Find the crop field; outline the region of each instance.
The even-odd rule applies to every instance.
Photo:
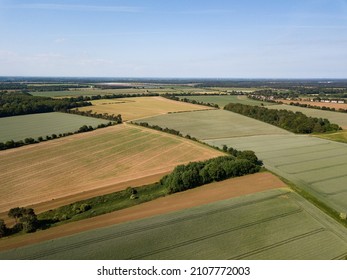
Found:
[[[0,240],[0,251],[3,251],[42,242],[47,240],[59,238],[84,231],[113,225],[155,216],[207,204],[218,201],[249,194],[256,193],[272,189],[287,187],[286,184],[274,175],[268,172],[262,172],[229,179],[223,181],[210,183],[203,186],[156,199],[130,207],[87,219],[62,225],[58,227],[53,227],[43,232],[37,232],[34,234],[14,237],[8,240]],[[42,212],[36,205],[34,207],[35,213]],[[11,221],[13,224],[13,219],[7,219],[6,224]],[[54,207],[44,210],[54,209]]]
[[[147,86],[145,87],[139,86],[136,88],[112,89],[100,89],[94,88],[76,89],[61,91],[51,91],[33,92],[29,92],[34,96],[57,97],[71,97],[84,96],[99,95],[104,96],[102,95],[121,94],[147,94],[154,93],[159,94],[172,93],[176,94],[189,93],[218,93],[220,92],[215,90],[209,89],[202,89],[193,87],[185,86],[157,86],[152,88]]]
[[[289,135],[290,133],[284,130],[257,120],[252,119],[229,111],[219,110],[210,110],[206,111],[189,112],[172,114],[143,119],[140,122],[147,122],[152,125],[158,125],[164,128],[166,127],[178,130],[184,135],[188,134],[199,139],[212,139],[260,135]]]
[[[250,149],[256,152],[259,158],[263,160],[267,168],[295,183],[299,187],[303,188],[339,212],[347,213],[347,187],[346,183],[347,177],[347,146],[344,144],[330,141],[308,136],[290,135],[284,136],[280,135],[274,136],[257,136],[246,138],[235,138],[206,141],[207,143],[218,146],[226,145],[234,147],[238,149]]]
[[[296,112],[301,112],[308,116],[313,117],[327,119],[332,123],[338,124],[340,126],[345,129],[347,128],[347,114],[345,113],[328,111],[317,109],[305,108],[296,106],[286,105],[273,105],[269,108],[272,109],[283,109]]]
[[[307,101],[295,101],[287,100],[279,99],[281,100],[277,100],[289,105],[292,102],[297,102],[303,104],[307,104],[309,105],[323,107],[323,106],[331,108],[335,108],[337,110],[341,108],[342,109],[347,109],[347,103],[342,104],[334,103],[317,102]]]
[[[218,104],[220,108],[222,108],[226,105],[230,103],[241,103],[241,104],[257,106],[266,105],[270,106],[274,104],[269,102],[264,102],[247,98],[247,96],[241,95],[208,95],[206,96],[185,96],[183,97],[192,100],[194,100],[207,103],[211,103]]]
[[[107,99],[92,101],[93,106],[78,108],[79,111],[87,111],[91,110],[98,113],[118,114],[122,114],[122,119],[126,121],[158,115],[166,114],[170,112],[192,111],[197,110],[206,110],[211,108],[204,106],[196,105],[172,100],[161,97],[134,97],[136,98]]]
[[[320,138],[343,143],[347,143],[347,130],[341,130],[343,131],[333,132],[335,133],[330,133],[315,135],[315,136]]]
[[[5,142],[11,140],[18,141],[31,137],[35,139],[41,136],[44,137],[48,135],[71,132],[77,131],[81,126],[86,125],[95,127],[103,123],[108,123],[108,121],[89,117],[56,112],[49,113],[35,114],[0,118],[0,142]]]
[[[89,231],[82,233],[5,252],[0,253],[0,259],[153,259],[157,260],[164,259],[337,259],[344,258],[347,253],[346,229],[308,203],[296,194],[284,188],[272,190],[220,201],[167,214]]]
[[[30,205],[91,190],[105,187],[124,182],[170,171],[176,166],[191,161],[203,160],[221,155],[221,153],[204,145],[175,136],[140,127],[124,124],[85,133],[62,138],[44,143],[8,150],[0,152],[0,164],[1,168],[0,185],[0,212],[7,211],[13,207]]]

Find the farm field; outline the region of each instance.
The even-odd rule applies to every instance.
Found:
[[[325,118],[329,120],[332,123],[338,124],[340,126],[345,129],[347,129],[347,114],[345,113],[336,112],[328,111],[317,109],[305,108],[296,106],[286,105],[272,105],[269,109],[279,109],[277,110],[283,109],[296,112],[301,112],[308,116],[318,118]]]
[[[164,128],[166,127],[178,130],[184,135],[188,134],[202,140],[245,136],[262,135],[289,135],[290,133],[284,130],[257,120],[252,119],[229,111],[219,110],[210,110],[206,111],[188,112],[172,114],[143,119],[140,122],[147,122],[152,125],[158,125]]]
[[[260,101],[247,98],[247,96],[241,95],[219,95],[211,96],[213,95],[208,95],[206,96],[185,96],[183,97],[192,100],[194,100],[207,103],[211,103],[218,104],[220,108],[222,108],[226,105],[230,103],[239,103],[247,105],[260,106],[263,104],[266,105],[272,106],[274,103]]]
[[[33,92],[29,92],[34,96],[55,97],[71,97],[84,96],[101,95],[122,94],[145,94],[146,90],[141,88],[139,89],[134,88],[134,89],[124,88],[126,89],[78,89],[74,90],[58,91],[53,91]]]
[[[164,259],[341,259],[347,255],[346,229],[309,204],[299,196],[287,189],[283,188],[237,197],[154,217],[88,231],[82,233],[5,252],[0,253],[0,259],[153,259],[157,260]]]
[[[343,143],[347,143],[347,130],[338,131],[338,132],[323,134],[315,135],[315,136],[320,138]]]
[[[112,89],[100,89],[96,88],[76,89],[61,91],[54,91],[32,92],[29,93],[35,96],[56,97],[71,97],[84,96],[99,95],[124,94],[144,94],[155,93],[159,94],[172,93],[178,94],[183,93],[218,93],[220,92],[212,89],[204,89],[187,86],[178,86],[174,85],[156,86],[151,87],[150,85],[140,85],[136,88]]]
[[[339,143],[313,137],[301,135],[272,135],[270,136],[262,136],[244,137],[205,141],[209,144],[219,146],[226,145],[234,147],[241,150],[248,149],[255,151],[258,157],[263,160],[266,167],[281,176],[293,182],[299,187],[304,189],[337,211],[347,213],[347,188],[346,184],[347,174],[347,147],[344,143]]]
[[[231,198],[278,188],[287,187],[279,178],[268,172],[257,173],[229,179],[219,182],[212,183],[183,192],[173,194],[169,196],[163,197],[131,207],[84,220],[51,228],[42,232],[37,232],[34,234],[14,237],[7,240],[0,240],[0,251],[6,250],[32,244],[73,234],[79,233],[83,231],[141,219],[172,212]],[[35,206],[35,212],[38,212]]]
[[[166,114],[170,112],[192,111],[197,110],[206,110],[211,108],[203,106],[180,102],[168,99],[161,97],[134,97],[136,98],[107,99],[92,101],[93,106],[83,107],[77,109],[80,111],[87,111],[91,110],[98,113],[118,114],[122,114],[122,119],[126,121],[131,120],[152,116]]]
[[[317,102],[307,101],[296,101],[280,99],[277,101],[280,101],[286,104],[290,104],[292,102],[296,103],[297,102],[303,104],[307,104],[309,105],[323,107],[323,106],[331,108],[335,108],[337,110],[341,108],[342,109],[347,109],[347,103],[342,104],[334,103]]]
[[[96,127],[100,124],[104,123],[105,124],[110,121],[88,117],[56,112],[48,113],[26,115],[0,118],[0,142],[5,142],[11,140],[18,141],[30,137],[35,139],[41,136],[45,138],[46,135],[48,135],[71,132],[77,131],[81,126],[86,125]]]
[[[8,211],[12,207],[31,205],[104,187],[157,174],[163,174],[172,170],[175,166],[192,161],[203,160],[221,155],[221,153],[204,145],[175,136],[127,124],[123,124],[73,136],[58,139],[47,142],[0,152],[0,165],[2,169],[0,180],[0,212]]]

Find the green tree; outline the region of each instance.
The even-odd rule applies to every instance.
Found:
[[[8,228],[7,228],[5,223],[3,219],[0,219],[0,238],[6,236],[7,232],[8,232]]]
[[[14,218],[16,223],[18,223],[18,219],[22,217],[23,215],[23,208],[17,207],[10,209],[8,213],[8,217],[13,218]]]

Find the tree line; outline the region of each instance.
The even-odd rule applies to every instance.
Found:
[[[91,110],[84,111],[80,111],[77,109],[68,109],[67,108],[66,113],[69,113],[83,116],[96,118],[103,119],[115,122],[118,124],[122,123],[122,118],[121,114],[116,114],[118,115],[113,114],[103,113],[98,113],[94,112]]]
[[[41,136],[35,139],[31,137],[28,137],[23,140],[16,141],[12,140],[11,140],[4,142],[0,142],[0,150],[4,150],[9,149],[20,147],[26,145],[38,143],[46,141],[60,138],[68,136],[75,134],[82,133],[95,130],[96,129],[103,128],[117,124],[119,122],[113,122],[111,121],[105,124],[100,124],[96,127],[95,128],[91,126],[85,125],[81,126],[79,129],[74,132],[68,132],[56,134],[48,135],[44,136],[46,137]]]
[[[173,100],[178,101],[194,104],[198,105],[202,105],[219,109],[219,105],[217,104],[207,102],[199,101],[192,99],[185,98],[181,98],[175,95],[169,94],[163,94],[162,97]],[[187,94],[181,94],[184,96],[193,96],[195,95]],[[205,93],[204,96],[206,96]]]
[[[0,117],[4,117],[20,115],[40,113],[44,113],[58,111],[65,111],[68,109],[79,107],[93,105],[89,102],[83,101],[76,101],[69,99],[55,99],[48,97],[43,97],[33,96],[28,93],[10,92],[12,93],[0,92]]]
[[[245,105],[237,103],[230,103],[224,107],[224,109],[237,113],[262,121],[279,127],[290,131],[296,133],[306,134],[315,133],[332,132],[341,129],[337,124],[331,124],[328,119],[308,117],[304,114],[300,112],[295,112],[287,110],[283,110],[269,109],[264,107]]]
[[[321,106],[314,105],[301,103],[297,102],[290,102],[290,104],[289,105],[301,107],[308,108],[323,110],[328,111],[333,111],[338,112],[347,113],[347,109],[339,108],[337,109],[333,107]]]

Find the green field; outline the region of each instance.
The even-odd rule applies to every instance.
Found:
[[[286,105],[282,104],[284,105],[273,105],[272,104],[271,109],[282,109],[297,112],[301,112],[308,116],[318,118],[324,118],[328,119],[331,123],[335,123],[344,128],[347,128],[347,115],[346,113],[334,112],[323,110],[308,108],[301,107],[297,106]]]
[[[260,101],[247,98],[247,96],[241,95],[219,95],[211,96],[213,95],[210,95],[206,96],[185,96],[183,97],[191,100],[195,100],[201,102],[218,104],[220,108],[222,108],[226,105],[230,103],[239,103],[247,105],[261,106],[262,104],[270,106],[274,104],[273,103]]]
[[[171,114],[160,116],[143,119],[141,119],[141,122],[147,122],[152,125],[158,125],[164,128],[166,127],[178,130],[184,135],[188,134],[199,139],[212,139],[259,135],[289,135],[290,133],[277,127],[232,112],[221,110],[209,110],[207,111],[201,111]]]
[[[333,132],[335,133],[330,133],[315,135],[317,137],[325,139],[339,142],[343,143],[347,143],[347,130],[341,130],[343,131]]]
[[[347,254],[347,232],[345,228],[318,210],[296,194],[286,189],[277,189],[222,201],[154,217],[104,228],[93,230],[75,235],[0,253],[0,259],[153,259],[157,260],[164,259],[343,259]]]
[[[41,136],[44,137],[48,135],[71,132],[77,131],[81,126],[86,125],[96,127],[100,124],[104,123],[105,125],[109,121],[93,118],[70,114],[55,112],[50,113],[34,114],[1,118],[0,119],[0,125],[1,129],[0,134],[0,142],[5,142],[11,140],[18,141],[30,137],[35,139]]]
[[[347,212],[347,187],[346,183],[347,177],[347,146],[344,144],[330,141],[308,136],[290,135],[282,136],[283,135],[257,136],[245,138],[244,137],[206,141],[207,143],[218,146],[226,145],[234,147],[238,149],[250,149],[256,152],[257,156],[264,161],[265,166],[271,170],[296,184],[298,186],[308,191],[334,209],[340,212]]]

